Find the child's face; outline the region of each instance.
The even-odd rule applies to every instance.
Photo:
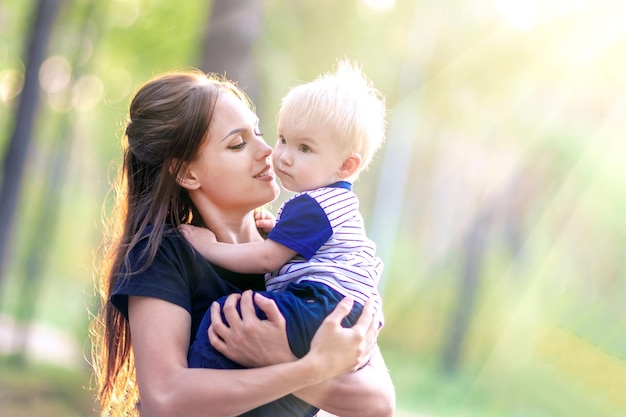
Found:
[[[287,190],[294,192],[300,192],[310,190],[331,184],[343,179],[337,176],[346,156],[340,149],[337,142],[342,138],[336,138],[332,128],[321,126],[298,126],[278,118],[278,137],[273,154],[273,163],[276,174],[280,180],[282,186]]]

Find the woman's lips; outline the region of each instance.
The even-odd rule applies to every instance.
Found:
[[[263,180],[270,181],[274,179],[275,175],[273,171],[271,170],[271,166],[268,165],[259,173],[253,178],[255,178]]]

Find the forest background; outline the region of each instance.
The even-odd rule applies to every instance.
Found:
[[[200,1],[184,0],[5,0],[0,3],[0,169],[0,416],[95,416],[89,377],[88,309],[93,310],[94,251],[99,242],[110,184],[121,155],[120,137],[129,99],[136,87],[161,72],[193,66],[222,73],[237,81],[254,98],[266,140],[274,145],[275,115],[281,98],[294,84],[312,79],[344,57],[357,61],[385,97],[390,111],[387,142],[370,168],[355,185],[370,234],[387,266],[380,286],[385,302],[386,323],[379,341],[397,389],[398,416],[461,417],[626,416],[626,215],[626,116],[626,2],[605,0],[231,0]]]

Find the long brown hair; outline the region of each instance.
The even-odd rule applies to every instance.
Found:
[[[123,160],[113,187],[114,205],[111,216],[106,223],[99,255],[99,265],[96,272],[96,288],[100,306],[90,325],[90,335],[92,342],[92,364],[102,416],[128,416],[137,414],[136,405],[139,398],[136,381],[129,323],[110,301],[111,294],[119,279],[132,279],[132,275],[149,266],[157,252],[167,225],[176,227],[183,223],[201,224],[201,220],[188,194],[176,181],[189,162],[193,161],[207,135],[218,96],[223,91],[231,91],[253,108],[248,98],[236,85],[215,74],[205,74],[197,69],[180,72],[171,72],[155,77],[139,88],[131,102],[123,138]],[[128,255],[141,239],[147,239],[147,245],[142,257],[146,262],[142,265],[130,265]]]

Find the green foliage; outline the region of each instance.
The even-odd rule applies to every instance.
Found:
[[[290,87],[330,69],[339,58],[357,59],[376,87],[386,95],[391,127],[416,125],[416,131],[399,128],[357,186],[366,220],[373,222],[377,184],[391,144],[413,144],[401,210],[383,215],[398,217],[401,227],[392,240],[376,243],[389,250],[384,279],[386,324],[380,338],[396,384],[400,409],[436,416],[614,416],[624,414],[626,347],[625,269],[626,243],[626,190],[622,166],[626,154],[623,89],[626,82],[624,11],[620,2],[535,2],[534,22],[520,20],[528,10],[513,8],[525,2],[397,0],[390,10],[376,11],[363,1],[264,1],[264,23],[255,50],[261,95],[257,105],[266,139],[273,145],[275,115],[280,99]],[[129,98],[136,87],[157,73],[197,65],[211,2],[151,0],[65,1],[49,46],[49,55],[71,62],[71,81],[58,92],[44,92],[12,250],[14,260],[0,292],[0,312],[14,314],[20,301],[18,289],[25,269],[27,240],[45,238],[49,252],[43,256],[45,274],[36,307],[35,321],[71,332],[83,346],[93,271],[93,256],[101,231],[101,208],[120,153],[120,137]],[[23,56],[34,1],[6,0],[0,4],[0,146],[5,146],[11,131],[18,92]],[[484,251],[475,256],[481,272],[456,375],[443,373],[442,361],[454,313],[463,295],[458,289],[473,248],[467,233],[486,215]],[[69,141],[67,171],[59,191],[62,213],[55,236],[39,236],[32,220],[46,203],[40,196],[50,172],[47,163],[54,149]],[[0,392],[20,397],[24,392],[52,392],[43,387],[58,375],[54,372],[18,375],[7,363],[1,363]],[[404,114],[398,110],[407,97],[418,97]],[[89,414],[53,405],[64,415]]]

